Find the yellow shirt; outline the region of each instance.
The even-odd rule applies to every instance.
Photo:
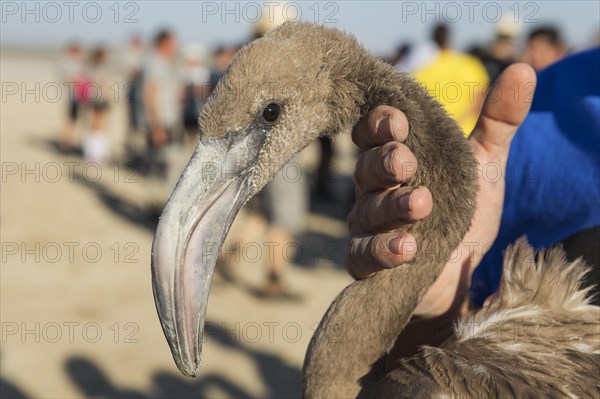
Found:
[[[443,105],[446,110],[458,123],[466,135],[470,134],[475,125],[480,111],[479,107],[481,92],[488,89],[489,79],[486,70],[479,60],[471,56],[449,50],[445,50],[440,52],[436,59],[429,64],[413,72],[414,77],[427,88],[430,94]]]

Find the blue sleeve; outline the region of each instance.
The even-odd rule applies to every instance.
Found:
[[[506,247],[524,234],[535,248],[547,247],[580,231],[600,224],[600,47],[565,58],[539,73],[537,88],[533,99],[532,110],[513,139],[507,165],[506,178],[506,195],[499,234],[488,253],[474,273],[471,292],[474,302],[480,305],[487,296],[496,291],[501,275],[502,255]]]

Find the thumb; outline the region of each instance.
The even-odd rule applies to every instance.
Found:
[[[523,63],[519,63],[511,65],[501,74],[488,93],[476,126],[469,138],[475,148],[475,152],[485,151],[489,157],[494,158],[500,157],[504,158],[508,152],[511,141],[518,128],[522,124],[530,109],[533,95],[536,84],[536,75],[531,66]]]

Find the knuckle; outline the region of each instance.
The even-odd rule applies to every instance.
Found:
[[[378,163],[379,167],[379,173],[387,180],[394,180],[394,159],[397,157],[398,147],[395,142],[391,142],[383,148],[383,153]]]
[[[394,159],[396,156],[397,146],[395,142],[390,142],[382,146],[381,150],[378,154],[378,158],[376,163],[377,167],[376,171],[377,175],[386,180],[386,181],[394,178]]]
[[[347,217],[347,221],[348,227],[351,233],[352,233],[356,230],[357,224],[356,212],[358,201],[353,207]]]
[[[358,145],[360,144],[361,128],[362,121],[358,121],[360,122],[355,126],[353,128],[351,132],[351,137],[354,143]]]
[[[360,119],[357,124],[353,127],[351,133],[351,137],[354,143],[359,146],[359,147],[363,145],[366,140],[365,138],[368,138],[369,134],[369,115]]]
[[[379,259],[377,255],[380,253],[381,245],[381,236],[375,236],[369,238],[368,252],[372,255],[372,256],[375,260]]]
[[[360,267],[363,256],[361,243],[364,239],[356,237],[352,237],[349,243],[347,253],[346,260],[346,268],[350,275],[356,279],[363,278],[365,273]]]
[[[359,216],[358,220],[362,229],[366,231],[370,231],[373,219],[376,219],[377,215],[377,209],[374,205],[375,198],[374,194],[369,194],[361,199],[359,203]]]
[[[356,185],[362,188],[363,188],[364,184],[365,168],[365,154],[362,154],[358,157],[354,172],[354,180]]]
[[[378,235],[369,238],[368,252],[374,267],[379,271],[388,268],[386,260],[386,235]]]
[[[390,194],[386,196],[384,209],[386,214],[386,218],[385,218],[388,223],[387,227],[397,227],[398,224],[402,219],[403,210],[401,206],[398,198],[395,192],[391,192]]]

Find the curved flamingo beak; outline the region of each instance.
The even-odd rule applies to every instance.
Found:
[[[239,133],[231,133],[219,138],[201,140],[169,199],[160,219],[152,246],[152,280],[155,303],[164,332],[179,370],[186,376],[195,376],[200,363],[206,307],[214,268],[222,245],[233,221],[240,209],[253,193],[251,177],[260,150],[266,140],[265,135],[251,131]]]

